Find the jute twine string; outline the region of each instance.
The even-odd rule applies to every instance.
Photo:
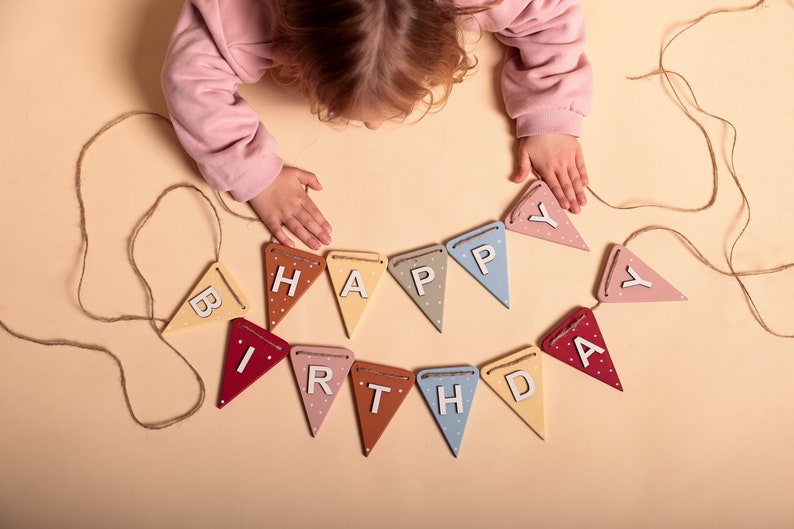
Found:
[[[75,173],[75,187],[80,213],[80,229],[82,241],[81,267],[77,289],[77,300],[81,311],[91,319],[106,323],[147,320],[158,338],[184,362],[195,376],[200,391],[193,406],[182,414],[160,421],[149,422],[139,419],[132,405],[126,383],[126,373],[120,358],[105,346],[63,339],[41,339],[13,330],[0,319],[0,328],[18,339],[47,347],[68,347],[103,353],[117,365],[126,408],[135,423],[146,429],[159,430],[179,423],[194,415],[202,407],[205,397],[205,385],[199,373],[183,355],[163,338],[157,324],[167,321],[156,317],[154,311],[155,300],[151,287],[137,264],[135,257],[135,245],[142,230],[161,206],[163,200],[174,191],[187,190],[197,193],[209,206],[217,222],[218,230],[215,258],[219,260],[223,237],[221,221],[217,210],[206,194],[194,185],[178,184],[165,189],[133,229],[128,248],[129,261],[147,296],[147,315],[124,314],[113,316],[101,315],[87,308],[82,299],[89,245],[85,202],[82,193],[82,167],[86,154],[99,138],[116,126],[133,117],[146,116],[169,122],[168,118],[158,113],[143,111],[135,111],[126,113],[107,123],[84,144],[77,159]],[[703,135],[711,159],[713,190],[711,196],[703,206],[688,208],[657,204],[642,204],[619,206],[610,204],[588,187],[589,192],[599,201],[609,208],[623,210],[651,207],[683,212],[699,212],[711,208],[716,201],[719,182],[719,173],[713,141],[704,124],[689,107],[700,114],[718,121],[731,130],[732,138],[728,161],[728,170],[741,196],[742,204],[740,212],[746,211],[744,223],[731,244],[726,257],[727,271],[714,264],[681,232],[664,226],[648,226],[635,231],[623,242],[624,246],[639,236],[654,231],[669,231],[682,241],[698,260],[715,272],[736,279],[753,316],[765,331],[777,337],[792,338],[794,334],[783,334],[770,328],[760,313],[742,278],[776,273],[794,267],[794,262],[765,269],[737,271],[734,265],[735,248],[751,222],[751,211],[749,201],[735,170],[734,157],[737,140],[737,130],[730,121],[705,110],[698,101],[692,86],[683,75],[666,67],[664,61],[665,54],[674,41],[687,31],[709,17],[719,14],[749,11],[766,5],[768,0],[760,0],[751,5],[742,7],[713,9],[688,22],[660,47],[658,69],[643,75],[629,78],[633,80],[661,77],[673,96],[678,107]],[[243,220],[258,221],[256,217],[242,215],[229,208],[220,193],[216,193],[219,203],[228,214]],[[404,376],[386,374],[363,368],[358,369],[387,377],[409,379]],[[673,79],[684,86],[689,102],[685,102],[684,97]]]
[[[155,317],[154,308],[155,300],[151,287],[135,260],[135,246],[141,231],[159,209],[163,200],[174,191],[187,190],[197,193],[209,206],[217,223],[218,235],[215,251],[215,260],[219,261],[223,237],[221,221],[216,208],[205,193],[195,186],[188,184],[176,184],[165,189],[138,222],[132,231],[128,246],[128,259],[147,296],[147,315],[124,314],[110,317],[99,314],[87,308],[82,300],[82,291],[85,279],[89,245],[86,208],[82,190],[83,185],[82,168],[87,153],[100,137],[118,125],[133,117],[140,116],[154,117],[170,124],[166,117],[156,113],[143,111],[132,111],[124,114],[106,124],[84,144],[77,159],[75,173],[75,186],[80,214],[80,227],[82,246],[80,272],[77,288],[77,299],[80,310],[90,319],[106,323],[114,323],[124,321],[147,321],[157,336],[189,369],[194,376],[198,386],[198,394],[194,403],[187,411],[171,418],[158,421],[144,421],[139,418],[133,407],[127,387],[127,376],[120,358],[105,346],[64,339],[41,339],[12,330],[0,319],[0,327],[13,336],[21,340],[49,347],[72,347],[78,349],[103,353],[115,363],[119,371],[120,381],[126,407],[133,421],[141,427],[152,430],[159,430],[179,423],[194,415],[203,405],[206,393],[204,381],[198,372],[185,356],[163,338],[158,326],[167,320]]]
[[[694,208],[686,208],[657,204],[640,204],[621,206],[610,204],[588,187],[588,191],[601,203],[612,209],[625,210],[652,207],[681,212],[699,212],[709,209],[715,204],[719,186],[719,171],[714,143],[704,123],[694,112],[717,121],[729,129],[731,134],[730,147],[726,157],[727,170],[741,198],[740,215],[744,214],[744,220],[737,234],[730,243],[726,253],[726,270],[714,264],[680,231],[665,226],[649,226],[636,230],[623,242],[624,246],[639,236],[654,231],[665,231],[674,234],[693,254],[700,262],[715,272],[735,279],[755,320],[767,332],[777,337],[792,338],[794,334],[775,331],[767,324],[742,278],[777,273],[794,267],[794,263],[788,263],[764,269],[737,271],[734,262],[737,245],[748,229],[752,218],[752,211],[748,197],[740,181],[735,165],[735,154],[738,137],[738,131],[732,122],[705,109],[699,102],[692,86],[685,76],[665,66],[665,54],[673,43],[686,32],[708,18],[719,14],[744,12],[765,6],[768,0],[760,0],[751,5],[729,8],[719,8],[713,9],[687,22],[663,44],[659,51],[658,68],[644,75],[628,78],[633,81],[660,76],[671,93],[677,106],[700,132],[705,140],[711,164],[712,178],[712,195],[704,205]],[[601,305],[600,301],[593,306],[593,310]]]

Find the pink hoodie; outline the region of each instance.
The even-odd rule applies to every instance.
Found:
[[[275,153],[276,142],[260,121],[258,114],[238,93],[238,85],[256,83],[272,65],[272,39],[276,17],[274,0],[188,0],[177,22],[168,51],[162,75],[163,88],[177,136],[211,186],[221,191],[229,191],[237,201],[247,201],[259,194],[280,172],[283,162]],[[584,53],[585,29],[583,11],[579,0],[505,0],[497,6],[474,16],[480,28],[494,34],[507,48],[502,76],[502,87],[507,113],[516,120],[517,137],[549,133],[580,134],[582,116],[589,112],[592,96],[592,71]],[[459,0],[460,5],[481,5],[482,0]]]

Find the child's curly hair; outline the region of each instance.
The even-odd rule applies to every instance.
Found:
[[[455,6],[452,0],[278,0],[280,18],[275,42],[276,76],[280,81],[297,87],[310,103],[313,112],[325,121],[346,123],[363,109],[397,118],[406,118],[418,103],[424,103],[426,112],[441,108],[446,103],[453,85],[462,81],[476,65],[476,59],[469,57],[464,48],[463,33],[458,24],[458,17],[478,11],[461,9]]]

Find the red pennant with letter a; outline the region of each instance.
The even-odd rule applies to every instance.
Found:
[[[613,245],[597,293],[597,298],[602,302],[646,302],[669,301],[686,301],[686,297],[627,248],[621,245]]]
[[[382,365],[356,361],[351,368],[351,374],[365,457],[369,456],[373,448],[402,404],[406,396],[413,386],[415,381],[415,376],[411,371]]]
[[[544,352],[614,388],[623,391],[618,375],[601,332],[592,311],[587,308],[580,308],[574,312],[560,325],[543,340],[541,348]]]
[[[266,295],[268,314],[268,327],[271,331],[276,326],[323,272],[326,265],[325,258],[317,255],[274,243],[267,244],[264,250]]]
[[[243,318],[236,318],[232,323],[220,396],[217,406],[222,408],[288,355],[290,346],[287,342],[266,330],[259,327]]]

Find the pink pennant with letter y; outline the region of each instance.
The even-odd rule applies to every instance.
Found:
[[[589,251],[588,247],[554,196],[546,183],[540,179],[530,184],[504,219],[504,224],[508,230],[535,237],[574,248]]]
[[[626,247],[621,245],[613,245],[597,293],[597,298],[602,302],[649,302],[672,301],[686,301],[686,297]]]

